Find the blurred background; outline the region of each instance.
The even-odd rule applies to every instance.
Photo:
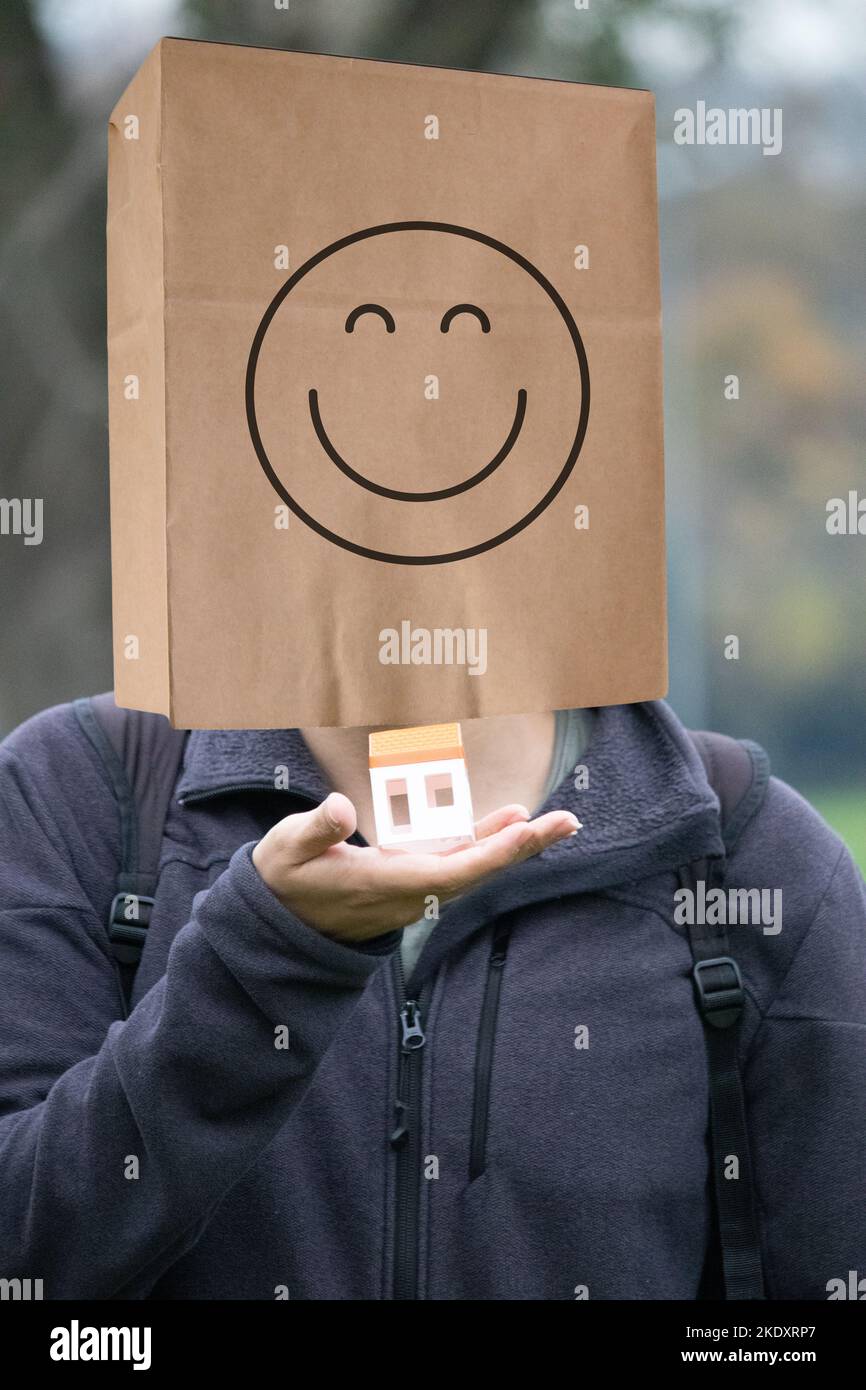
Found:
[[[2,0],[0,33],[0,497],[45,498],[45,542],[27,547],[20,536],[0,536],[0,737],[39,708],[111,686],[104,254],[106,122],[109,112],[149,47],[168,34],[651,88],[657,101],[665,350],[672,703],[686,723],[755,738],[769,750],[774,770],[810,798],[866,864],[866,536],[827,534],[827,499],[866,493],[863,378],[866,217],[866,6],[858,0],[595,0],[581,10],[571,0],[185,0]],[[701,100],[709,106],[783,108],[783,150],[767,157],[759,147],[676,145],[674,112]],[[739,376],[739,400],[725,399],[725,377]],[[727,636],[739,637],[739,660],[724,658]]]

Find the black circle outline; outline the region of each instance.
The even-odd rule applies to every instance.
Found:
[[[547,278],[526,258],[503,243],[483,233],[454,224],[416,220],[382,224],[355,232],[337,240],[310,257],[277,292],[266,309],[255,334],[248,359],[245,383],[246,413],[251,440],[262,468],[277,493],[296,516],[323,538],[340,547],[363,557],[394,564],[421,565],[451,563],[483,553],[510,539],[528,526],[553,502],[572,472],[584,440],[588,423],[590,378],[585,349],[574,319],[563,298]],[[486,542],[455,552],[429,556],[396,555],[371,549],[340,537],[310,516],[288,492],[271,465],[260,436],[255,409],[255,376],[262,343],[272,320],[284,300],[301,279],[327,258],[350,245],[377,235],[413,230],[445,232],[477,241],[504,255],[518,265],[535,280],[552,301],[566,324],[578,359],[582,396],[577,430],[564,465],[548,492],[523,518]]]

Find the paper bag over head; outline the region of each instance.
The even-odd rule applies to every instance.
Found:
[[[108,234],[110,421],[115,683],[118,704],[167,714],[175,726],[220,728],[400,724],[647,700],[666,692],[661,351],[653,96],[645,92],[165,38],[148,57],[110,117]]]

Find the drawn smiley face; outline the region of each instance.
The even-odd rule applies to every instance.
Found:
[[[269,303],[253,339],[246,373],[246,408],[250,434],[260,464],[279,497],[299,519],[327,541],[366,558],[401,565],[446,564],[497,548],[530,525],[553,503],[575,467],[589,421],[589,372],[584,346],[573,316],[558,291],[524,256],[483,233],[451,224],[415,221],[364,228],[325,247],[294,272]]]

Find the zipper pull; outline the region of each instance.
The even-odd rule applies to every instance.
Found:
[[[413,1000],[407,1000],[400,1014],[400,1018],[402,1034],[401,1039],[401,1050],[405,1053],[420,1049],[425,1045],[426,1037],[421,1024],[421,1017],[417,1002]]]
[[[415,1000],[407,1000],[400,1012],[401,1036],[401,1053],[406,1055],[422,1048],[426,1042],[426,1036],[422,1028],[420,1011]],[[394,1149],[401,1149],[408,1140],[409,1129],[406,1123],[408,1106],[401,1093],[394,1102],[395,1126],[389,1138],[390,1146]],[[401,1064],[401,1072],[400,1089],[402,1093],[405,1080]]]

